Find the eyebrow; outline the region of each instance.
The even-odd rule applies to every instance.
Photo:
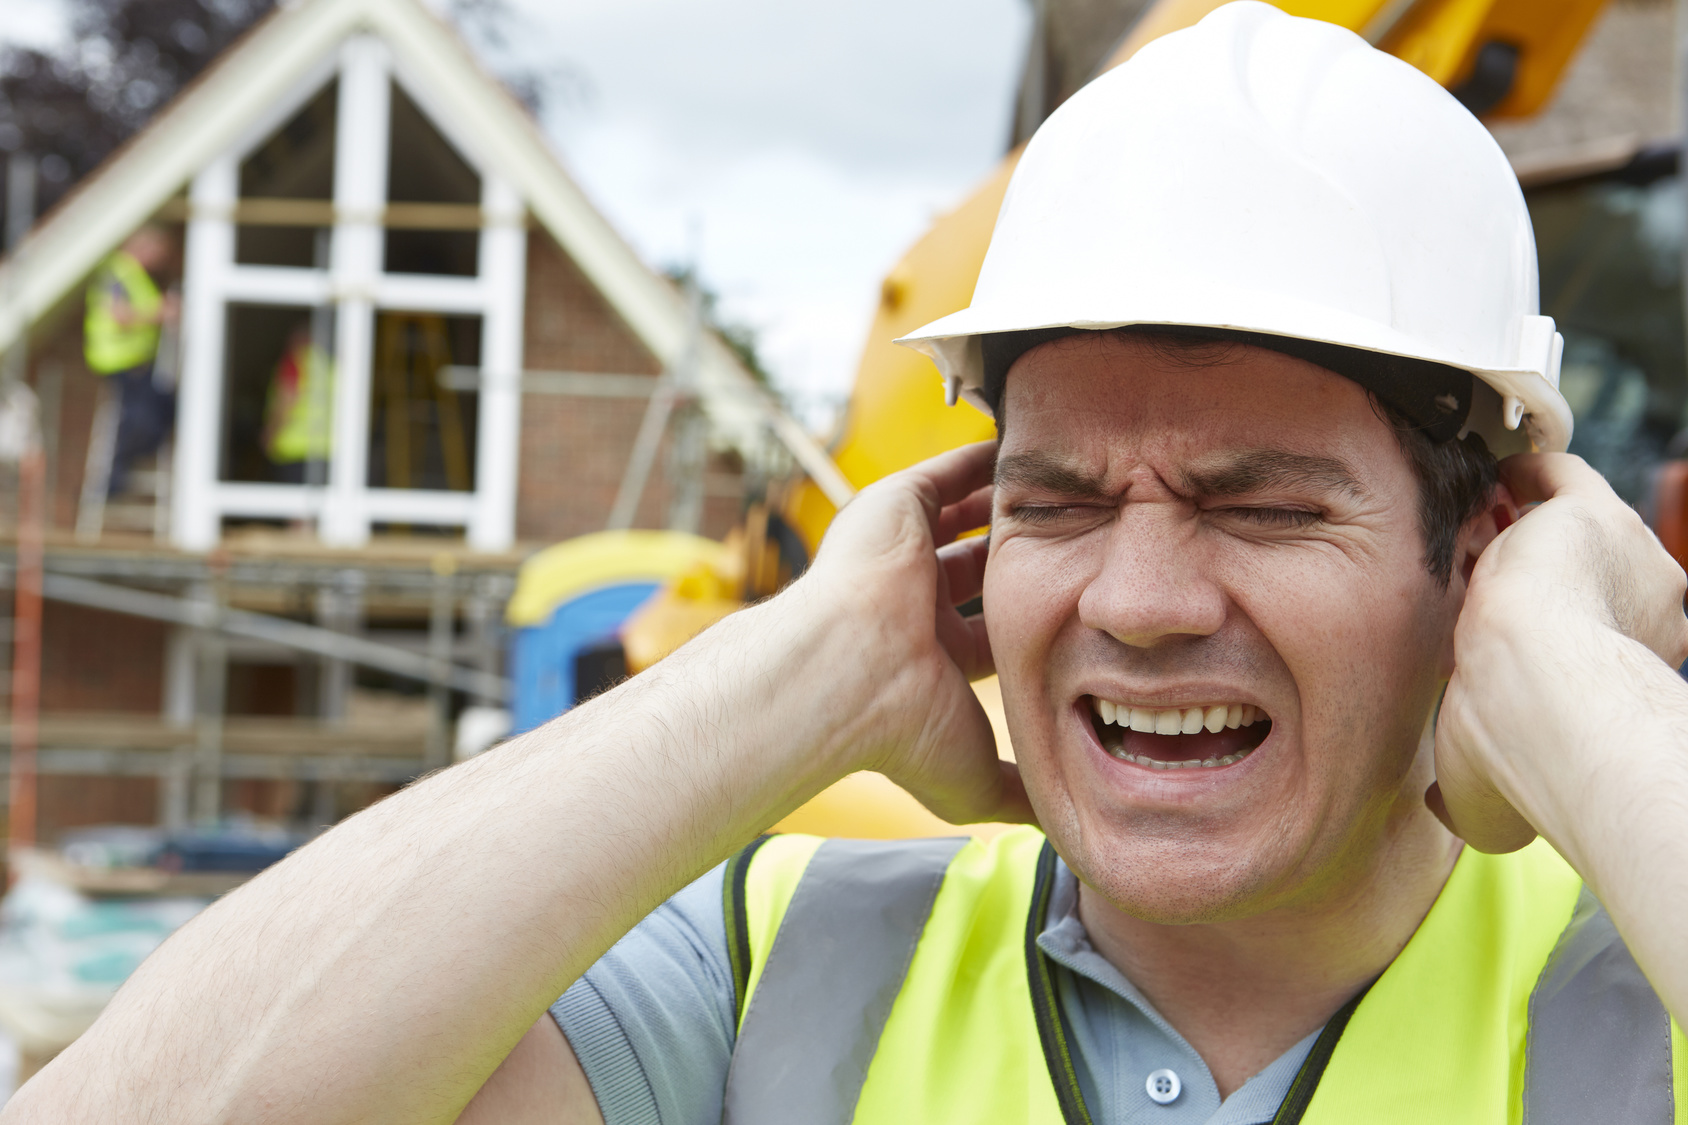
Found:
[[[1334,457],[1303,454],[1274,449],[1241,451],[1178,472],[1179,485],[1190,494],[1207,499],[1245,497],[1270,491],[1289,490],[1364,498],[1369,494],[1346,462]]]
[[[994,481],[996,488],[1012,487],[1083,499],[1102,499],[1111,495],[1103,478],[1082,472],[1063,459],[1039,450],[998,457],[995,468]]]
[[[1206,499],[1248,497],[1276,489],[1329,494],[1334,492],[1362,499],[1369,494],[1347,463],[1337,458],[1261,448],[1229,454],[1177,472],[1179,491]],[[997,488],[1012,487],[1089,500],[1107,499],[1114,494],[1103,477],[1084,472],[1066,460],[1039,450],[998,457],[994,480]]]

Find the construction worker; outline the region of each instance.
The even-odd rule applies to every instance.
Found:
[[[300,324],[290,333],[285,349],[272,374],[266,405],[262,442],[278,480],[285,483],[306,483],[308,464],[326,462],[331,451],[332,425],[333,363],[325,351],[314,342],[309,322]]]
[[[1242,1],[1155,43],[1063,104],[1028,145],[1005,201],[971,307],[916,334],[953,386],[991,405],[1000,439],[951,452],[866,488],[836,519],[811,569],[779,596],[729,617],[652,669],[549,723],[365,810],[202,913],[143,964],[92,1029],[15,1096],[4,1121],[1312,1122],[1682,1121],[1684,1041],[1667,1014],[1688,1010],[1688,688],[1673,669],[1688,653],[1683,573],[1594,471],[1569,454],[1553,324],[1536,315],[1533,241],[1517,184],[1485,130],[1433,82],[1347,32]],[[756,836],[838,777],[882,770],[949,820],[1034,820],[985,844]],[[968,679],[997,671],[1019,767],[1002,762]],[[953,609],[982,593],[982,617]]]
[[[139,461],[156,453],[172,432],[175,412],[174,374],[155,371],[162,330],[178,318],[178,298],[173,291],[166,292],[165,277],[174,259],[174,243],[163,229],[148,224],[134,233],[98,268],[87,290],[84,330],[85,363],[93,374],[115,380],[120,409],[107,491],[115,496],[125,489],[130,469]]]

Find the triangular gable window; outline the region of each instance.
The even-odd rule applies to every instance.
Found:
[[[474,547],[503,550],[513,534],[526,235],[518,202],[508,186],[465,147],[475,138],[433,116],[451,107],[429,107],[378,38],[357,35],[248,138],[194,178],[184,290],[186,328],[173,527],[177,543],[197,550],[213,545],[228,525],[252,521],[310,526],[327,543],[358,546],[379,528],[405,533],[460,528]]]

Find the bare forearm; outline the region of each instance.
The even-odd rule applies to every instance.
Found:
[[[144,964],[96,1025],[6,1108],[6,1121],[451,1121],[547,1004],[650,909],[839,773],[849,717],[825,714],[824,694],[794,708],[790,684],[805,677],[817,683],[853,661],[822,622],[803,617],[788,600],[732,618],[656,669],[564,718],[460,767],[435,776],[358,815],[204,913]]]
[[[1539,721],[1526,729],[1531,755],[1543,768],[1517,772],[1511,783],[1521,811],[1581,874],[1613,918],[1630,949],[1673,1015],[1688,1021],[1688,959],[1680,936],[1688,930],[1688,685],[1644,645],[1603,627],[1584,627],[1558,636],[1558,647],[1546,661],[1554,673],[1541,679],[1530,694]]]

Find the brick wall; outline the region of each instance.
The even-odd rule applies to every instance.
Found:
[[[61,835],[69,829],[99,825],[118,824],[151,825],[158,822],[158,782],[149,777],[90,776],[86,775],[65,776],[43,775],[37,778],[37,842],[46,845],[56,845]]]
[[[42,712],[112,712],[157,715],[161,706],[163,657],[167,627],[161,623],[50,601],[43,602]],[[82,826],[117,823],[150,824],[157,820],[158,784],[152,777],[42,775],[38,780],[38,841],[52,845],[63,831]]]
[[[162,704],[164,656],[167,626],[159,622],[49,600],[44,602],[41,707],[44,712],[113,712],[158,715]]]
[[[528,394],[523,399],[516,536],[526,542],[548,543],[604,528],[646,407],[645,399],[617,399]],[[548,233],[536,230],[529,238],[524,362],[528,369],[657,375],[661,365]],[[669,497],[666,474],[666,442],[653,467],[635,522],[638,527],[664,526]],[[711,495],[705,502],[704,534],[719,537],[737,521],[740,505],[738,497]],[[721,467],[711,463],[712,491],[720,491]]]

